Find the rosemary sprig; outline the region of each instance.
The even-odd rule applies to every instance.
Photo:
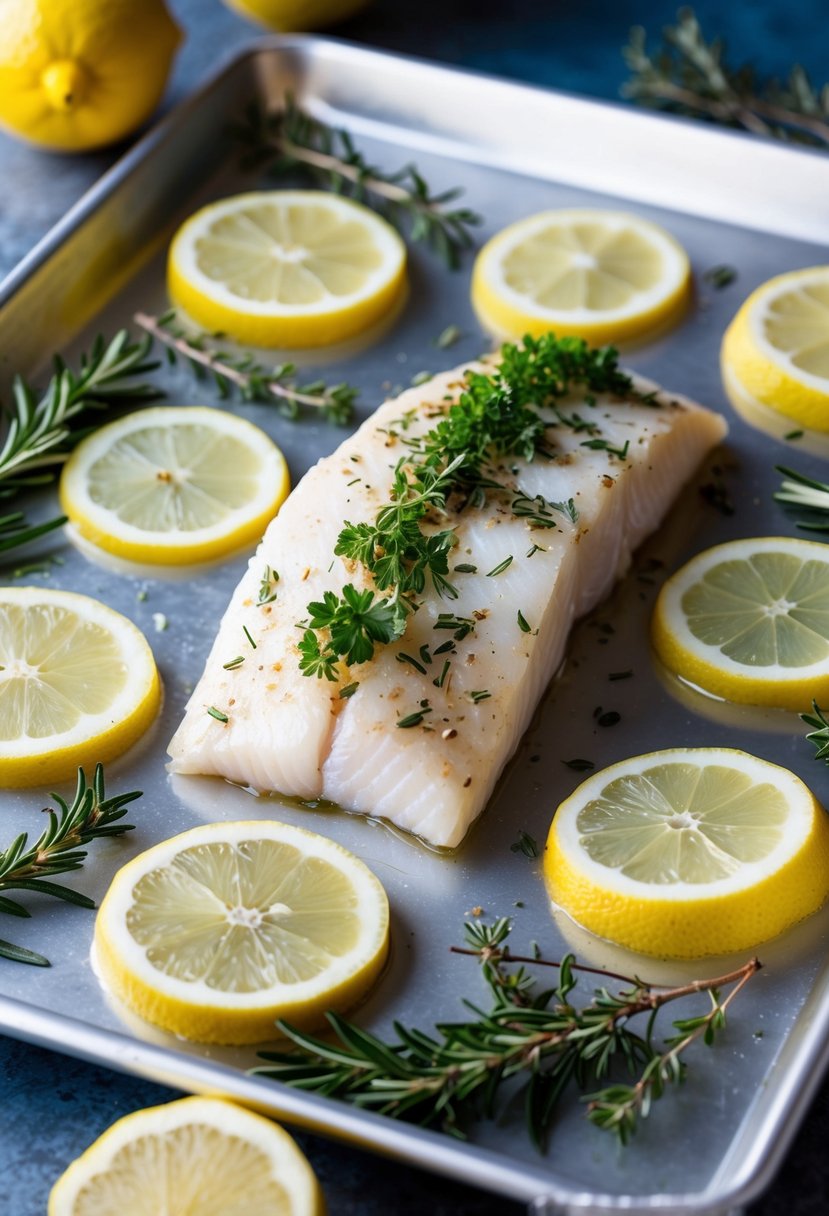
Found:
[[[336,1097],[392,1117],[410,1119],[460,1136],[473,1117],[498,1118],[513,1089],[505,1084],[517,1075],[526,1078],[525,1107],[529,1133],[538,1147],[543,1145],[565,1090],[572,1083],[585,1094],[588,1118],[598,1127],[614,1132],[624,1144],[668,1085],[684,1080],[683,1053],[700,1038],[709,1045],[724,1027],[726,1008],[761,965],[756,958],[724,976],[696,981],[671,989],[577,965],[570,954],[559,962],[511,955],[506,943],[511,923],[504,917],[489,925],[478,921],[465,924],[467,947],[453,950],[478,957],[492,1003],[487,1013],[465,1001],[472,1016],[467,1021],[439,1024],[431,1034],[395,1023],[395,1041],[389,1044],[336,1014],[327,1015],[336,1040],[332,1043],[308,1035],[283,1022],[277,1024],[298,1050],[259,1053],[266,1063],[253,1070],[298,1088]],[[654,1043],[654,1026],[659,1009],[673,1001],[707,992],[712,1007],[702,1016],[674,1021],[675,1033],[661,1049]],[[581,1009],[570,1001],[579,970],[621,981],[626,986],[615,995],[602,985]],[[525,964],[558,967],[558,982],[553,989],[541,992]],[[637,1076],[633,1085],[611,1085],[592,1091],[616,1064]],[[630,1024],[640,1016],[645,1022],[642,1034]],[[720,989],[733,985],[731,992],[721,1000]]]
[[[720,38],[707,42],[692,8],[682,8],[678,13],[676,25],[663,29],[664,42],[655,53],[648,53],[646,31],[640,26],[631,30],[623,55],[633,75],[623,87],[622,94],[652,107],[707,120],[763,135],[819,147],[829,147],[829,83],[820,88],[813,86],[804,68],[794,65],[786,82],[760,79],[750,63],[735,67],[726,62],[726,46]]]
[[[0,498],[11,498],[20,492],[53,481],[55,467],[65,461],[72,447],[87,431],[91,414],[115,406],[150,400],[162,395],[157,388],[135,379],[158,367],[157,363],[148,360],[151,344],[149,337],[134,343],[126,330],[121,330],[108,343],[99,335],[89,352],[81,355],[77,372],[69,369],[60,357],[54,358],[54,370],[44,393],[39,398],[30,385],[19,375],[13,379],[11,407],[7,409],[8,427],[0,452]],[[65,517],[55,518],[45,523],[29,527],[22,512],[15,511],[0,518],[0,553],[32,540],[64,523]]]
[[[106,798],[103,766],[97,764],[92,782],[88,785],[84,770],[79,768],[75,795],[71,806],[57,794],[52,794],[59,811],[48,808],[49,824],[35,843],[29,846],[27,832],[18,835],[0,856],[0,892],[15,890],[35,891],[86,908],[95,908],[93,900],[71,888],[50,881],[54,875],[80,869],[88,856],[83,847],[95,839],[118,835],[133,830],[133,825],[123,823],[127,805],[142,796],[139,790]],[[44,956],[0,940],[0,957],[44,967],[51,965]],[[0,912],[25,918],[32,915],[21,903],[0,894]]]
[[[776,471],[782,474],[784,478],[779,489],[774,495],[774,499],[789,506],[797,507],[806,512],[806,519],[796,521],[796,527],[802,530],[821,532],[829,532],[829,485],[784,466],[776,466]]]
[[[246,150],[245,161],[250,167],[266,167],[276,173],[283,173],[299,167],[310,174],[324,187],[369,203],[385,214],[397,227],[406,227],[412,242],[424,242],[436,252],[450,268],[458,268],[461,253],[472,246],[473,240],[469,228],[481,222],[481,217],[469,208],[452,206],[463,192],[459,187],[434,194],[414,165],[409,163],[395,172],[385,173],[367,161],[347,130],[327,126],[298,107],[288,93],[280,111],[268,114],[255,104],[247,109],[244,122],[235,129]]]
[[[281,413],[288,418],[297,419],[302,408],[320,412],[329,421],[338,425],[347,425],[353,418],[353,406],[360,390],[347,383],[328,385],[320,380],[301,385],[295,381],[296,367],[292,362],[265,368],[251,353],[234,354],[214,343],[220,335],[192,334],[177,324],[175,309],[158,316],[140,311],[134,314],[134,320],[149,336],[165,346],[170,363],[176,363],[179,357],[185,359],[197,377],[211,376],[221,398],[227,398],[235,386],[244,402],[277,402]]]

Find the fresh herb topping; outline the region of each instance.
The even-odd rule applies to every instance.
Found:
[[[260,606],[271,603],[275,601],[277,597],[276,587],[279,581],[280,577],[279,573],[266,564],[260,585],[257,602]]]
[[[548,552],[548,550],[534,543],[525,555],[528,559],[529,558],[533,557],[536,552]]]
[[[229,719],[227,714],[211,705],[212,706],[207,707],[207,714],[216,720],[221,723],[228,723]]]
[[[244,664],[244,656],[240,655],[230,661],[223,664],[223,669],[228,670],[233,670]]]
[[[339,691],[339,699],[348,699],[355,693],[359,686],[359,682],[355,681],[345,686]]]
[[[460,327],[454,324],[450,324],[441,333],[435,341],[435,345],[440,349],[448,349],[457,343],[463,335]]]
[[[614,446],[607,440],[597,438],[581,442],[580,446],[588,448],[592,450],[599,450],[604,451],[620,460],[626,459],[629,448],[629,441],[625,441],[624,445],[620,448]]]
[[[396,655],[397,661],[411,666],[421,674],[426,675],[426,668],[421,662],[410,655],[401,651]]]
[[[761,966],[756,957],[730,973],[670,988],[577,964],[570,953],[558,962],[540,956],[512,954],[505,943],[512,927],[505,917],[490,925],[478,921],[465,924],[466,946],[452,952],[477,958],[490,996],[490,1009],[480,1011],[478,1001],[466,1002],[467,1020],[443,1022],[430,1033],[396,1024],[394,1042],[389,1044],[333,1012],[326,1016],[337,1040],[315,1038],[281,1021],[277,1027],[293,1043],[291,1052],[260,1052],[263,1063],[255,1071],[283,1083],[344,1100],[361,1108],[461,1135],[467,1123],[483,1115],[497,1120],[515,1099],[515,1078],[524,1077],[528,1132],[534,1144],[542,1150],[569,1087],[588,1099],[587,1119],[626,1143],[657,1099],[686,1075],[681,1055],[697,1041],[710,1045],[725,1025],[726,1010]],[[706,993],[706,1012],[674,1022],[674,1034],[661,1045],[653,1025],[662,1006]],[[578,972],[599,976],[602,985],[582,1007],[573,997]],[[536,966],[558,968],[558,983],[542,989],[529,970]],[[633,1082],[607,1085],[608,1071],[632,1070]],[[625,986],[614,994],[607,985],[614,980]],[[639,1034],[634,1019],[644,1023]]]
[[[19,835],[0,856],[0,892],[14,890],[38,892],[86,908],[95,908],[94,901],[75,890],[52,882],[52,876],[82,868],[87,856],[83,847],[95,839],[120,835],[134,829],[132,825],[121,822],[126,814],[126,806],[141,796],[140,790],[106,798],[103,766],[97,764],[91,785],[87,783],[83,769],[79,769],[75,795],[71,806],[56,794],[52,795],[59,808],[57,812],[48,808],[49,824],[34,844],[29,847],[27,833]],[[42,954],[0,940],[0,957],[46,968],[50,963]],[[0,894],[0,912],[24,918],[32,914],[20,903]]]
[[[521,829],[518,834],[518,838],[510,847],[511,852],[516,853],[520,853],[529,858],[535,858],[539,856],[539,849],[537,841],[527,832]]]
[[[245,635],[248,642],[252,649],[257,649],[257,646],[251,634],[247,627],[243,625],[243,631]]]
[[[455,641],[461,641],[475,630],[475,620],[471,618],[461,617],[448,613],[441,613],[432,627],[436,630],[452,630]],[[452,647],[452,643],[445,643],[435,650],[435,655],[439,654]]]
[[[487,572],[487,577],[495,577],[504,572],[513,562],[513,555],[509,555],[491,570]]]
[[[433,374],[427,370],[423,370],[412,376],[410,383],[411,387],[418,387],[428,382],[433,378]]]
[[[734,267],[726,264],[722,264],[711,267],[703,273],[703,280],[717,290],[721,290],[733,283],[737,278],[737,272]]]
[[[407,227],[410,240],[427,243],[451,269],[459,265],[461,253],[474,243],[469,228],[480,223],[482,218],[469,208],[451,206],[463,191],[459,187],[433,193],[414,165],[409,164],[387,175],[366,160],[347,130],[328,126],[298,107],[290,94],[286,94],[280,111],[268,113],[255,104],[247,108],[244,123],[237,127],[236,134],[246,147],[245,163],[250,167],[265,168],[280,174],[302,168],[324,187],[371,204],[399,228]]]
[[[517,623],[520,630],[524,633],[531,633],[531,626],[529,625],[520,609],[517,611]]]
[[[422,723],[426,715],[432,712],[432,708],[427,700],[421,700],[419,710],[397,720],[396,727],[406,729],[414,727]]]
[[[468,573],[472,574],[477,573],[477,566],[470,563],[461,563],[453,566],[453,572],[458,573]]]
[[[579,772],[585,772],[595,770],[595,763],[587,759],[579,758],[573,758],[573,759],[561,761],[564,765],[573,770]]]
[[[244,402],[275,403],[284,417],[295,421],[303,410],[321,415],[328,421],[338,425],[347,425],[353,418],[354,404],[360,390],[347,383],[328,385],[321,380],[300,384],[296,381],[297,367],[289,362],[269,367],[259,363],[251,352],[233,353],[217,344],[216,337],[186,330],[177,323],[175,310],[170,310],[158,317],[139,311],[134,316],[135,323],[166,348],[168,361],[174,365],[181,357],[200,381],[210,376],[222,400],[229,398],[234,388]]]
[[[802,721],[813,728],[805,737],[813,744],[816,750],[814,759],[823,759],[829,765],[829,722],[815,700],[812,702],[813,714],[800,714]]]
[[[574,503],[548,504],[542,499],[532,499],[497,479],[497,462],[514,457],[527,461],[552,455],[546,436],[551,424],[540,411],[577,387],[594,392],[606,391],[631,400],[639,397],[629,377],[620,371],[613,348],[593,349],[580,339],[547,335],[537,339],[527,336],[522,346],[504,345],[499,364],[489,373],[468,372],[462,393],[431,430],[420,436],[403,439],[410,452],[395,467],[389,503],[380,509],[374,521],[354,524],[347,520],[335,544],[335,555],[360,564],[372,580],[377,592],[345,587],[340,595],[326,591],[323,603],[308,604],[310,619],[299,626],[305,631],[299,647],[303,674],[334,680],[339,659],[349,664],[371,660],[376,646],[400,638],[428,583],[442,598],[455,599],[458,592],[449,579],[449,555],[456,543],[454,528],[424,532],[423,523],[446,514],[449,494],[458,493],[471,504],[484,502],[488,493],[509,491],[515,502],[549,526],[549,511],[556,510],[577,519]],[[507,569],[513,560],[511,555],[488,573],[491,578]],[[450,628],[439,619],[436,628]]]
[[[788,441],[795,441],[801,439],[804,435],[805,432],[801,429],[797,429],[789,432],[784,435],[784,439]]]
[[[476,704],[491,697],[491,692],[487,690],[472,690],[467,694],[470,701]]]
[[[451,667],[451,664],[449,660],[445,660],[441,671],[440,675],[433,679],[433,684],[439,688],[443,688]]]

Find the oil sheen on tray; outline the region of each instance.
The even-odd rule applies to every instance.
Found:
[[[706,453],[725,436],[721,417],[682,398],[660,392],[656,404],[635,404],[604,394],[591,407],[581,399],[563,402],[562,411],[588,410],[608,448],[584,447],[584,432],[561,427],[554,430],[556,458],[511,462],[495,476],[551,503],[574,501],[578,519],[558,515],[558,527],[540,529],[511,511],[509,496],[492,495],[483,506],[448,512],[458,540],[449,564],[476,568],[451,576],[459,594],[456,600],[441,599],[430,584],[401,641],[378,649],[371,661],[342,671],[338,682],[306,677],[299,670],[297,623],[308,617],[308,603],[348,584],[369,586],[365,572],[333,553],[342,522],[371,521],[387,502],[395,465],[406,450],[403,441],[429,430],[464,386],[461,367],[382,405],[356,433],[306,474],[271,525],[231,601],[202,675],[170,747],[174,773],[217,774],[255,789],[335,802],[344,809],[381,818],[439,847],[456,847],[482,810],[563,654],[571,623],[601,600],[628,566],[632,552],[659,524],[674,498]],[[453,634],[439,627],[438,616],[448,611],[475,624],[458,642],[443,686],[435,686],[445,663],[444,655],[423,661]],[[257,601],[266,565],[279,572],[276,600],[263,605]],[[414,728],[398,729],[398,723],[427,703],[430,711]],[[249,657],[229,671],[223,665],[242,652]],[[341,699],[341,688],[357,680],[354,694]],[[416,656],[425,673],[398,655]],[[212,706],[228,717],[225,723],[207,712]],[[256,641],[250,651],[244,630]]]

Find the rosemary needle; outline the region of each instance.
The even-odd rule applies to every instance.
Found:
[[[133,825],[122,822],[128,804],[142,796],[140,791],[106,797],[103,766],[97,764],[92,782],[88,783],[83,769],[79,769],[74,799],[70,805],[58,795],[52,794],[59,810],[48,809],[49,824],[33,845],[29,845],[27,833],[18,835],[0,856],[0,912],[26,918],[32,914],[23,905],[5,895],[10,890],[38,892],[86,908],[95,908],[94,902],[76,890],[50,881],[55,875],[81,869],[88,855],[83,846],[98,838],[120,835],[133,830]],[[51,964],[44,956],[5,941],[0,941],[0,958],[45,967]]]

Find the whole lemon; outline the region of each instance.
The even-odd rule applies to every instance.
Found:
[[[366,6],[369,0],[225,0],[229,7],[269,28],[282,32],[307,31],[328,26],[344,20]]]
[[[170,65],[182,35],[162,0],[0,0],[0,124],[13,134],[50,149],[69,151],[97,148],[126,136],[151,114],[163,93]]]

